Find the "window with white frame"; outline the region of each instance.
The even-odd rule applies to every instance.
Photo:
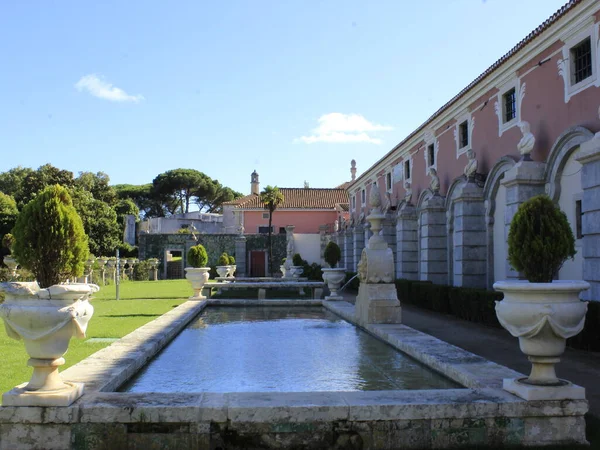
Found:
[[[435,135],[432,130],[427,130],[424,134],[424,139],[425,145],[424,150],[425,170],[425,174],[428,174],[430,168],[435,168],[437,171],[437,154],[439,146],[439,141],[435,137]]]
[[[409,180],[411,179],[411,167],[410,160],[405,160],[403,163],[404,176],[404,180],[408,181]]]
[[[352,211],[355,211],[356,209],[356,194],[352,196]]]
[[[456,147],[456,154],[457,158],[471,149],[472,139],[472,134],[474,126],[474,118],[471,117],[470,113],[466,112],[457,118],[456,125],[454,129],[454,135]]]
[[[436,161],[435,158],[435,145],[436,144],[432,143],[427,146],[427,166],[429,167],[434,166]]]
[[[389,192],[393,191],[392,190],[392,174],[393,173],[389,172],[385,174],[386,186],[386,190]]]
[[[520,112],[523,99],[525,95],[526,83],[520,83],[520,80],[515,75],[512,79],[500,86],[498,91],[497,98],[494,105],[495,111],[498,118],[498,136],[501,137],[504,132],[517,125],[520,120]]]
[[[569,101],[572,96],[577,94],[593,84],[598,85],[598,72],[600,68],[600,64],[597,60],[598,40],[600,24],[586,23],[583,27],[562,37],[564,44],[562,51],[562,58],[557,62],[559,75],[563,78],[565,93],[565,104]]]
[[[363,189],[361,191],[361,206],[364,206],[366,203],[366,191],[367,190]]]

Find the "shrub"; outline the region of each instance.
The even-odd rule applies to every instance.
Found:
[[[218,265],[221,266],[225,266],[229,265],[229,257],[227,253],[225,252],[223,252],[220,256],[218,260]]]
[[[341,251],[338,245],[334,241],[330,241],[327,245],[324,251],[324,258],[331,268],[335,268],[341,258]]]
[[[229,260],[229,265],[235,265],[236,263],[235,257],[231,255],[230,254],[228,258]]]
[[[187,261],[189,265],[196,268],[205,267],[208,261],[208,256],[206,251],[203,245],[199,244],[198,245],[191,247],[188,252],[187,257]]]
[[[138,256],[138,247],[136,246],[131,246],[130,244],[123,242],[121,242],[118,247],[119,251],[120,258],[137,258]]]
[[[84,264],[89,254],[88,239],[85,233],[81,219],[72,204],[71,198],[67,190],[58,184],[46,188],[24,207],[16,222],[13,232],[15,239],[13,247],[13,254],[21,266],[33,272],[39,285],[43,288],[66,281],[68,278],[82,276],[84,269]]]
[[[530,282],[550,283],[557,275],[559,270],[568,258],[573,258],[576,252],[574,244],[575,240],[566,216],[547,195],[541,195],[532,198],[521,204],[511,222],[508,239],[508,258],[513,269],[523,273]]]
[[[139,281],[148,281],[150,278],[151,264],[149,260],[144,260],[139,262],[133,266],[133,273],[132,280]]]
[[[297,253],[293,255],[293,257],[292,261],[294,266],[302,266],[303,260],[300,255],[301,254]]]
[[[6,233],[2,239],[2,247],[8,250],[10,255],[10,253],[14,244],[15,240],[14,236],[10,233]]]

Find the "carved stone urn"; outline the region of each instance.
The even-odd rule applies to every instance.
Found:
[[[18,277],[17,270],[18,265],[17,261],[13,258],[11,256],[7,255],[8,256],[4,256],[3,262],[8,268],[11,272],[11,275],[14,280]]]
[[[566,339],[575,336],[583,329],[587,307],[587,302],[580,301],[579,296],[582,291],[590,288],[586,281],[554,281],[550,283],[532,283],[525,281],[502,281],[494,283],[493,288],[504,293],[504,300],[496,302],[496,313],[501,325],[515,337],[519,338],[520,349],[532,363],[532,369],[528,378],[516,380],[527,385],[544,386],[563,386],[568,383],[558,379],[555,372],[555,364],[559,362],[565,349]]]
[[[68,406],[83,394],[83,383],[64,382],[58,372],[58,367],[66,362],[63,356],[66,352],[71,337],[84,338],[88,323],[93,314],[94,309],[88,300],[91,294],[99,290],[99,286],[79,283],[54,285],[41,290],[36,282],[24,283],[10,282],[0,284],[0,288],[5,294],[5,300],[0,306],[0,316],[4,321],[6,331],[9,337],[24,341],[26,350],[30,357],[28,365],[33,367],[33,374],[29,382],[18,386],[3,395],[3,405],[24,406]]]
[[[234,277],[234,274],[237,268],[236,265],[230,265],[226,267],[228,267],[228,270],[227,277]]]
[[[228,267],[230,266],[216,266],[216,270],[218,274],[219,277],[223,277],[224,278],[228,276],[230,268]]]
[[[202,291],[204,287],[210,276],[210,267],[192,268],[194,267],[186,267],[185,270],[186,274],[186,278],[191,284],[194,291],[194,295],[188,298],[191,300],[201,300],[206,299],[206,296],[202,295]]]
[[[346,273],[345,268],[322,268],[322,275],[324,280],[327,284],[330,291],[330,295],[325,297],[326,300],[341,300],[344,298],[337,292],[341,285],[345,279]]]

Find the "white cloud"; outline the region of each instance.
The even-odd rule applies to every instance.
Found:
[[[376,144],[381,144],[382,140],[378,138],[371,136],[370,133],[381,131],[389,131],[394,129],[390,126],[375,124],[369,121],[360,114],[329,113],[322,116],[318,119],[318,126],[313,130],[311,136],[303,136],[295,140],[309,144],[318,142],[341,143],[366,142]]]
[[[145,99],[142,95],[129,95],[123,90],[100,78],[94,74],[84,75],[75,85],[75,88],[79,91],[87,91],[93,96],[111,101],[120,102],[138,102]]]

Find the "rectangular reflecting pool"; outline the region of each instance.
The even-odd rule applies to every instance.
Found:
[[[120,390],[124,392],[294,392],[440,389],[454,389],[461,386],[396,350],[388,345],[321,307],[281,307],[277,306],[259,307],[254,306],[236,307],[217,306],[208,308],[188,325],[172,342]]]

